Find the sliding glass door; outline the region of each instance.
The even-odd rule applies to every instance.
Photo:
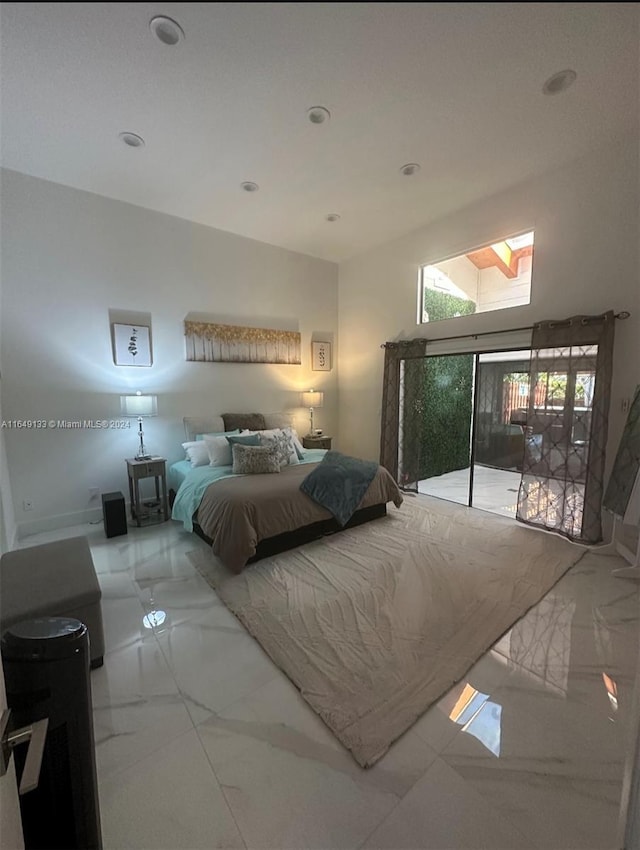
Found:
[[[534,387],[530,382],[531,351],[527,350],[427,356],[422,362],[421,371],[424,391],[418,428],[413,429],[420,442],[420,454],[418,492],[512,517],[516,514],[523,467],[553,481],[556,475],[563,478],[568,474],[578,490],[583,490],[589,451],[589,439],[595,378],[595,346],[588,346],[563,358],[560,351],[538,352]]]
[[[526,439],[526,419],[529,402],[529,351],[508,351],[477,354],[475,360],[476,387],[473,444],[472,485],[468,504],[503,515],[515,517]]]
[[[529,351],[516,351],[429,356],[425,358],[424,375],[425,391],[421,435],[421,455],[419,492],[509,516],[515,517],[526,437],[525,420],[529,402]]]

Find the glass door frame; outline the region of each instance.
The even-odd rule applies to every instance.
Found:
[[[468,355],[473,358],[472,379],[472,387],[469,454],[469,479],[466,503],[454,502],[469,507],[473,507],[474,470],[476,459],[476,446],[478,411],[479,382],[478,377],[481,356],[505,353],[513,354],[520,353],[525,354],[521,359],[530,362],[531,356],[531,348],[529,344],[524,348],[504,347],[487,350],[459,351],[453,351],[442,353],[425,354],[425,359],[432,357],[444,357]],[[438,496],[448,501],[454,501],[443,496]]]

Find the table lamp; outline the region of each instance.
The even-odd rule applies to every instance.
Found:
[[[323,399],[324,395],[323,392],[315,391],[313,388],[308,391],[302,393],[302,406],[309,407],[310,419],[310,435],[314,436],[314,408],[319,408],[323,406]]]
[[[153,416],[157,416],[157,396],[153,395],[144,395],[139,391],[134,395],[126,395],[120,397],[122,415],[138,418],[139,427],[138,434],[140,443],[136,456],[136,460],[147,460],[151,457],[147,451],[143,440],[144,434],[142,426],[143,417]]]

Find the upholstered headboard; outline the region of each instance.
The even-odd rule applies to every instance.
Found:
[[[197,434],[220,433],[225,430],[223,420],[221,416],[215,416],[192,417],[184,417],[183,422],[187,441],[194,441]]]
[[[194,441],[197,434],[220,433],[225,431],[225,425],[222,416],[210,415],[212,416],[190,417],[184,417],[183,421],[186,439],[189,441]],[[294,427],[294,418],[293,414],[284,412],[278,413],[264,414],[265,428],[270,429],[275,428]],[[242,414],[234,414],[241,423]],[[247,427],[241,425],[238,427]]]

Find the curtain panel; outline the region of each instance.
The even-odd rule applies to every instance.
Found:
[[[402,488],[416,490],[419,475],[421,414],[424,410],[424,369],[427,339],[411,340],[385,343],[381,423],[380,464],[386,468]]]
[[[542,322],[534,326],[532,337],[529,403],[525,433],[525,455],[518,500],[517,518],[520,522],[554,531],[574,541],[592,544],[602,540],[601,516],[612,368],[615,315],[610,311],[600,316],[576,316],[566,320]]]

